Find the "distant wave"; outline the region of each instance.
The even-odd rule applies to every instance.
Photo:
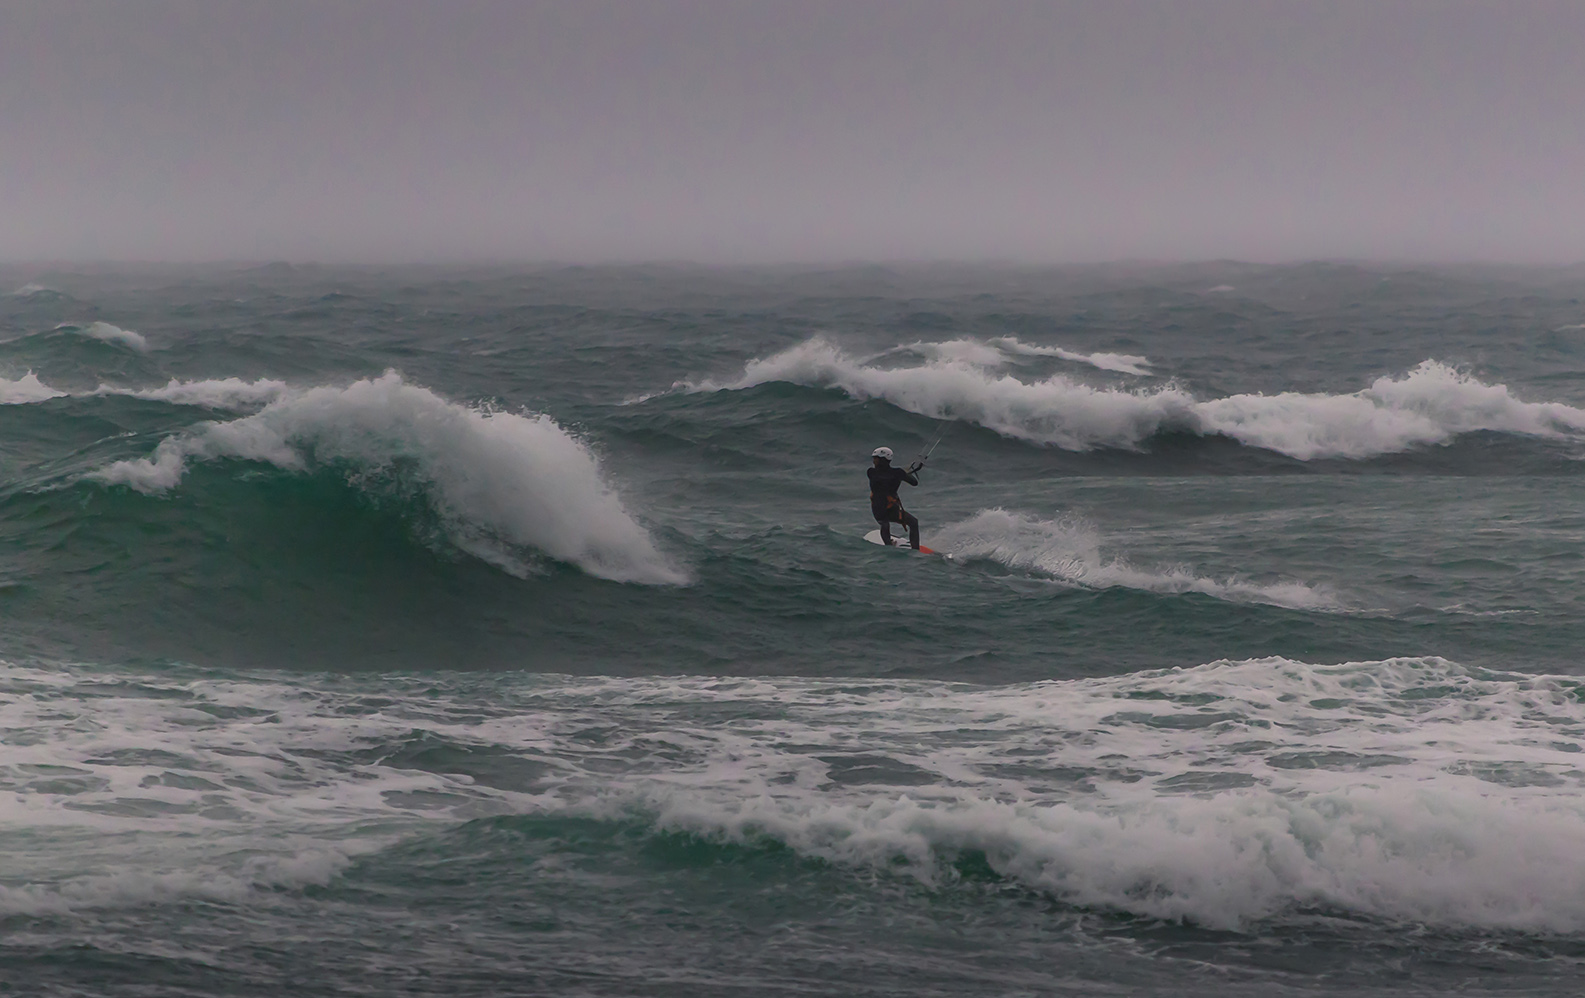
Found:
[[[100,321],[95,321],[85,326],[70,324],[62,324],[55,327],[56,331],[85,337],[103,342],[125,346],[139,352],[147,352],[149,346],[145,337],[134,331],[121,328],[112,324]]]
[[[0,404],[24,404],[72,395],[76,397],[119,396],[166,402],[172,404],[226,410],[240,410],[258,407],[280,398],[290,390],[285,382],[263,378],[250,382],[237,378],[184,381],[172,378],[166,385],[155,388],[128,388],[103,384],[90,391],[71,393],[55,389],[41,381],[30,371],[26,376],[15,381],[0,380]]]
[[[1108,352],[1080,353],[1057,347],[1050,347],[1026,344],[1013,337],[1003,337],[990,341],[994,345],[1015,355],[1053,357],[1070,361],[1088,364],[1101,370],[1142,376],[1150,374],[1151,360],[1142,356]]]
[[[937,342],[918,342],[895,348],[876,356],[885,356],[895,353],[912,353],[944,362],[954,362],[989,368],[1004,366],[1022,357],[1048,357],[1088,365],[1101,370],[1143,376],[1150,374],[1151,360],[1142,356],[1108,352],[1082,353],[1058,347],[1027,344],[1015,337],[1007,336],[984,341],[969,339],[959,339]]]
[[[205,422],[161,442],[150,457],[117,462],[90,477],[106,483],[124,485],[152,495],[177,487],[191,462],[232,459],[264,462],[292,472],[327,462],[346,462],[370,477],[399,465],[412,469],[457,546],[508,571],[523,575],[528,569],[514,551],[529,547],[603,578],[644,583],[682,583],[687,576],[670,565],[604,481],[594,454],[549,417],[482,411],[446,401],[424,387],[408,384],[396,373],[345,386],[290,390],[274,382],[214,381],[172,385],[144,394],[191,405],[223,400],[269,401],[258,412],[228,421]]]
[[[1197,593],[1228,601],[1263,603],[1297,609],[1336,609],[1339,605],[1334,595],[1297,581],[1262,583],[1236,578],[1217,579],[1201,576],[1187,567],[1137,568],[1120,559],[1102,557],[1099,538],[1093,529],[1079,521],[1050,521],[1000,509],[988,509],[962,522],[945,525],[931,534],[930,544],[961,559],[986,558],[1016,569],[1033,571],[1057,580],[1091,588],[1124,588],[1163,593]]]
[[[62,294],[58,290],[35,282],[28,282],[10,293],[9,296],[23,298],[37,296],[56,296]]]
[[[679,384],[689,391],[739,390],[774,381],[838,389],[857,399],[880,398],[914,413],[975,423],[1010,437],[1077,451],[1103,447],[1135,449],[1164,431],[1220,436],[1301,459],[1369,457],[1449,442],[1459,434],[1487,430],[1555,439],[1578,439],[1585,434],[1585,411],[1560,403],[1529,403],[1516,398],[1504,384],[1486,384],[1441,362],[1428,360],[1399,377],[1382,377],[1358,392],[1341,395],[1313,393],[1241,394],[1203,401],[1177,385],[1131,390],[1089,386],[1059,374],[1029,382],[959,356],[914,366],[888,368],[854,358],[826,339],[815,338],[769,357],[750,362],[739,379]]]
[[[290,390],[285,382],[263,378],[250,382],[235,377],[223,379],[207,379],[192,381],[171,380],[163,387],[147,389],[126,389],[103,385],[90,394],[103,395],[120,395],[175,404],[227,410],[245,409],[270,403],[284,397]]]

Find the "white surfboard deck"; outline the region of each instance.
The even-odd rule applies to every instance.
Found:
[[[911,552],[913,550],[908,543],[906,531],[900,533],[893,531],[893,547],[897,550]],[[864,539],[869,542],[881,546],[885,546],[879,529],[875,529],[866,534]],[[950,553],[937,551],[922,544],[919,553],[926,554],[938,554],[950,561],[954,556]]]

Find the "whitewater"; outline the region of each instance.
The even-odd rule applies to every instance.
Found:
[[[1360,458],[1405,451],[1417,446],[1447,443],[1462,434],[1485,430],[1577,441],[1585,431],[1585,410],[1554,402],[1531,403],[1515,398],[1505,385],[1486,383],[1441,361],[1427,359],[1402,375],[1377,377],[1367,388],[1341,395],[1316,393],[1240,394],[1202,400],[1172,382],[1146,388],[1094,386],[1060,373],[1029,380],[997,371],[1010,361],[997,343],[971,344],[962,341],[911,347],[934,358],[924,365],[887,367],[855,360],[828,340],[816,338],[767,358],[751,361],[739,378],[726,382],[679,383],[687,391],[741,390],[774,381],[836,389],[858,399],[877,398],[929,417],[967,420],[1008,436],[1067,449],[1136,448],[1153,436],[1175,432],[1222,436],[1304,460],[1329,457]],[[1014,355],[1053,356],[1138,375],[1143,358],[1075,354],[1055,347],[1042,354],[1013,340]]]
[[[36,995],[675,994],[1574,995],[1585,958],[1585,343],[1578,336],[1580,272],[1218,263],[1160,267],[568,268],[0,268],[0,410],[0,983]],[[880,444],[908,461],[940,441],[904,501],[945,561],[874,548],[864,469]]]

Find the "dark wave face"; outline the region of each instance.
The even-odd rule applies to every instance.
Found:
[[[1568,993],[1585,949],[1585,733],[1579,649],[1585,646],[1585,276],[1577,271],[1427,271],[1228,264],[1039,271],[950,268],[736,271],[660,267],[401,271],[319,268],[0,273],[0,778],[17,803],[0,818],[0,979],[36,981],[42,994],[962,993],[1333,994]],[[930,459],[904,496],[936,558],[872,546],[864,470],[878,445]]]

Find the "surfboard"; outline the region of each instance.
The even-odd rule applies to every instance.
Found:
[[[910,552],[914,551],[906,541],[906,533],[900,538],[895,532],[892,539],[899,542],[891,546],[898,550]],[[882,539],[880,529],[870,531],[865,536],[865,540],[880,546],[886,546]],[[927,554],[939,554],[949,560],[953,557],[951,553],[938,552],[922,544],[918,553]]]

